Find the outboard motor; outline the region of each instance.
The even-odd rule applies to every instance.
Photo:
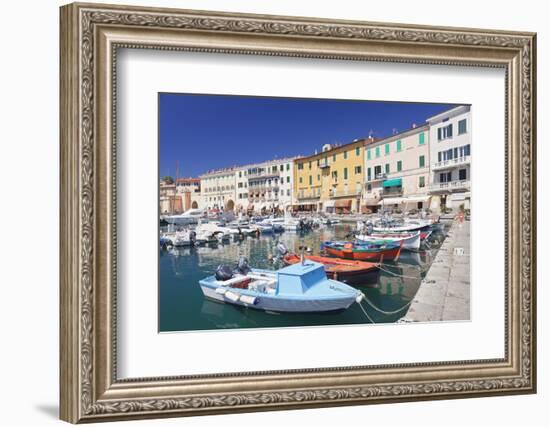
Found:
[[[235,272],[244,275],[248,274],[251,270],[248,263],[248,259],[246,257],[242,256],[239,259]]]
[[[371,221],[370,221],[367,223],[366,230],[367,235],[371,235],[373,231],[373,225]]]
[[[216,280],[221,281],[225,281],[231,279],[233,276],[233,272],[230,266],[224,265],[219,265],[216,270],[215,272],[215,276]]]
[[[280,256],[283,257],[289,252],[288,249],[284,243],[280,242],[279,242],[277,246],[277,250]]]
[[[190,231],[189,235],[190,237],[190,241],[194,244],[196,240],[196,232],[194,231]]]

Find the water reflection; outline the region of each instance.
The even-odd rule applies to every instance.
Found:
[[[281,241],[292,251],[299,252],[300,245],[305,245],[312,249],[312,254],[319,254],[320,242],[327,240],[343,240],[352,228],[348,225],[337,225],[305,234],[291,233],[264,236],[198,247],[175,248],[160,252],[159,263],[160,331],[174,331],[299,326],[354,324],[371,323],[357,304],[353,304],[349,309],[331,313],[291,313],[275,314],[211,301],[204,298],[198,284],[199,280],[214,273],[218,265],[223,264],[234,266],[240,256],[246,256],[253,267],[274,270],[284,266],[271,256],[277,253],[276,246]],[[355,287],[363,291],[374,305],[384,311],[394,311],[408,302],[413,298],[435,255],[444,235],[440,232],[432,237],[431,247],[417,252],[402,252],[398,262],[385,262],[378,281],[373,285]],[[364,304],[370,318],[377,323],[395,322],[406,313],[406,308],[395,314],[383,314]]]

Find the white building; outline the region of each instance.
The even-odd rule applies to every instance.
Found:
[[[200,176],[201,198],[202,201],[201,208],[210,210],[214,209],[231,211],[235,209],[236,193],[235,172],[235,168],[227,168],[208,172]]]
[[[235,172],[236,192],[236,202],[237,210],[250,211],[259,213],[264,212],[272,212],[278,209],[283,210],[285,206],[292,204],[293,188],[293,176],[294,158],[285,158],[281,159],[276,159],[256,164],[247,165],[236,168]]]
[[[186,211],[193,208],[193,209],[202,208],[202,200],[200,182],[200,178],[193,178],[178,178],[176,181],[176,192],[178,196],[181,196],[182,202],[182,207],[184,211]]]
[[[470,206],[470,197],[471,179],[470,175],[471,147],[471,117],[470,106],[460,106],[426,119],[430,127],[430,179],[431,209],[439,213],[444,207],[456,210],[462,205],[468,210]]]

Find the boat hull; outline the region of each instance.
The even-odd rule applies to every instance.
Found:
[[[414,233],[405,233],[401,234],[397,233],[374,233],[370,235],[359,235],[355,237],[359,242],[373,243],[382,241],[399,244],[403,241],[403,249],[412,250],[419,250],[421,241],[421,232],[416,232]]]
[[[261,296],[257,298],[257,303],[253,304],[248,304],[242,301],[234,301],[216,292],[216,288],[201,283],[200,286],[204,296],[210,299],[221,302],[262,311],[279,312],[310,313],[326,312],[343,310],[349,308],[355,301],[356,296],[350,296],[337,299],[320,299],[288,298],[283,298],[271,296]]]
[[[367,285],[377,283],[380,273],[379,264],[375,263],[349,260],[317,256],[305,256],[306,259],[323,264],[328,278],[342,282],[351,285]],[[289,254],[283,257],[283,262],[287,265],[291,265],[300,262],[300,257],[295,254]]]
[[[397,260],[400,257],[401,247],[394,247],[386,249],[373,249],[349,248],[326,246],[324,248],[329,255],[339,258],[353,260],[377,262]]]

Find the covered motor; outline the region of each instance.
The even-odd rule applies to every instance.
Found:
[[[243,275],[244,275],[248,274],[251,270],[248,263],[248,259],[246,257],[242,256],[239,259],[237,266],[234,271]]]
[[[221,281],[225,281],[231,279],[233,276],[233,271],[230,266],[224,265],[219,265],[216,270],[215,272],[215,276],[216,280]]]

